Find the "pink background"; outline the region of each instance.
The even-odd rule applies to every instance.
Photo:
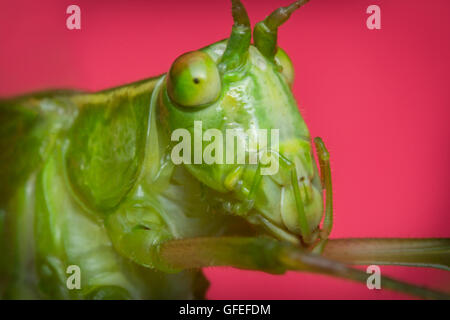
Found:
[[[320,135],[326,141],[332,156],[335,203],[335,225],[332,237],[450,237],[449,223],[450,131],[448,126],[450,99],[450,27],[448,22],[449,0],[416,1],[410,0],[313,0],[297,12],[280,30],[279,44],[290,54],[296,69],[294,92],[313,136]],[[98,90],[166,72],[174,58],[183,53],[227,37],[232,24],[229,1],[193,1],[171,0],[162,1],[50,0],[30,1],[2,1],[0,8],[0,97],[53,87],[70,87]],[[323,276],[295,273],[277,276],[228,268],[210,268],[205,271],[212,284],[208,297],[214,299],[284,299],[327,298],[399,299],[407,296],[387,291],[369,291],[365,286]],[[450,286],[450,275],[445,271],[398,267],[382,267],[382,273],[421,284],[444,288]],[[278,6],[289,4],[289,0],[244,0],[252,22],[258,21]],[[82,31],[66,30],[66,9],[71,3],[81,6]],[[380,5],[382,13],[382,29],[373,31],[366,29],[366,8],[372,4]]]

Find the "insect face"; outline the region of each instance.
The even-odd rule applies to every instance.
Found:
[[[159,119],[172,143],[172,158],[178,156],[175,164],[183,164],[193,176],[216,193],[224,212],[244,216],[251,222],[264,227],[278,237],[295,241],[299,239],[295,236],[309,234],[316,229],[322,217],[322,191],[316,165],[312,155],[309,131],[299,111],[291,90],[294,74],[292,64],[287,54],[275,44],[273,37],[267,44],[263,40],[268,37],[261,25],[256,25],[254,35],[255,45],[250,44],[251,32],[245,12],[235,6],[232,11],[235,21],[230,38],[197,51],[184,54],[175,60],[160,92],[159,105]]]
[[[316,228],[322,218],[322,194],[316,166],[312,156],[309,132],[298,109],[290,88],[293,78],[293,69],[289,57],[282,49],[278,49],[274,61],[270,61],[253,45],[249,46],[244,64],[236,72],[222,73],[218,72],[226,47],[226,42],[222,41],[198,51],[188,53],[176,59],[166,79],[166,83],[160,93],[159,118],[177,151],[173,156],[181,153],[183,166],[202,183],[216,192],[216,197],[220,199],[225,212],[244,216],[254,223],[265,227],[278,236],[291,239],[290,234],[301,234],[299,210],[305,215],[310,232]],[[186,130],[186,136],[177,134],[181,130]],[[179,148],[182,143],[185,148]]]

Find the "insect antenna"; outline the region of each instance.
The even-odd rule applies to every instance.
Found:
[[[251,27],[249,18],[244,6],[240,0],[232,0],[232,14],[234,22],[231,34],[228,40],[227,46],[219,64],[219,70],[223,73],[236,70],[245,64],[248,54],[248,50],[251,40]]]
[[[277,46],[277,37],[278,27],[288,20],[292,13],[305,4],[310,0],[299,0],[286,7],[282,7],[277,9],[268,16],[262,21],[257,23],[255,26],[253,34],[256,47],[258,48],[263,55],[270,59],[273,59],[275,55]]]

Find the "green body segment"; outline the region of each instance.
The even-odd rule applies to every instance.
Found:
[[[148,206],[165,206],[164,197],[178,198],[178,203],[165,201],[174,207],[189,206],[177,197],[178,187],[171,187],[173,175],[168,173],[160,176],[167,186],[147,197],[145,204],[132,194],[140,187],[139,173],[159,164],[151,160],[149,166],[144,165],[145,144],[154,145],[147,130],[148,126],[150,99],[156,79],[151,79],[140,83],[115,89],[104,93],[86,94],[74,92],[53,92],[11,100],[0,101],[0,110],[2,158],[0,172],[2,179],[2,196],[0,204],[0,242],[2,255],[0,263],[0,286],[2,297],[9,298],[186,298],[202,297],[208,284],[199,271],[186,271],[176,274],[169,274],[146,268],[117,253],[112,244],[104,222],[117,211],[133,208],[126,216],[139,224],[144,223],[152,224],[164,230],[161,234],[179,235],[190,230],[178,230],[169,213],[165,222],[162,217],[144,209]],[[69,265],[78,265],[81,271],[81,289],[68,290],[66,283],[69,275],[66,271]],[[193,219],[192,228],[200,229],[201,219]],[[177,211],[180,216],[185,213],[185,209]],[[166,227],[173,224],[173,232]],[[139,215],[145,211],[145,218]],[[153,133],[153,141],[158,135]]]

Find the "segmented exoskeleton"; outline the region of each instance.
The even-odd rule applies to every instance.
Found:
[[[332,225],[332,197],[329,155],[321,139],[314,139],[320,166],[315,163],[309,132],[292,95],[293,67],[287,54],[276,45],[278,27],[307,0],[301,0],[275,11],[254,27],[253,40],[248,16],[240,1],[232,0],[234,23],[230,38],[178,57],[167,74],[101,92],[51,91],[0,101],[0,293],[6,298],[104,299],[203,298],[208,285],[199,268],[206,266],[225,265],[276,273],[294,270],[323,273],[365,282],[367,274],[345,264],[395,264],[450,269],[450,239],[352,239],[328,240]],[[279,163],[279,170],[273,175],[262,175],[266,163],[174,163],[172,157],[174,144],[173,135],[177,128],[195,134],[195,121],[202,121],[202,130],[223,133],[228,129],[279,129],[279,143],[276,151],[271,144],[258,145],[257,152],[268,147],[268,154]],[[448,298],[447,294],[385,278],[382,286],[427,298]],[[78,265],[81,271],[81,289],[71,290],[66,286],[67,266]],[[210,144],[204,143],[199,150],[193,148],[191,156],[205,153]]]

